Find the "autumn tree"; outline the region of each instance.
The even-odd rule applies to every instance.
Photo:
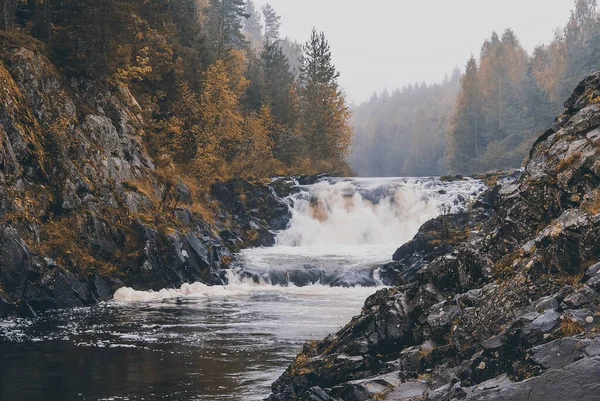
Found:
[[[210,66],[205,73],[205,83],[200,99],[200,108],[202,112],[201,122],[202,126],[196,141],[196,149],[195,164],[199,172],[206,177],[212,177],[220,167],[224,167],[225,162],[231,162],[240,151],[244,136],[244,118],[240,109],[240,100],[246,89],[248,82],[244,77],[245,66],[243,56],[239,51],[234,51],[227,61],[220,59]]]

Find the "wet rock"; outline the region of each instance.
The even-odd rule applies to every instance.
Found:
[[[203,263],[205,267],[210,265],[209,258],[209,252],[207,248],[194,234],[190,232],[186,236],[186,240],[189,245],[194,252],[200,259],[201,263]]]
[[[0,228],[0,282],[8,295],[13,294],[16,298],[20,297],[24,286],[27,280],[27,275],[30,268],[29,257],[30,259],[30,252],[26,244],[20,237],[17,231],[11,228]]]
[[[94,277],[91,281],[91,290],[92,294],[96,301],[100,302],[105,301],[112,299],[113,291],[111,285],[109,281],[98,276],[94,276]]]
[[[296,181],[297,181],[299,185],[307,186],[308,185],[313,185],[328,177],[329,177],[333,174],[329,173],[322,173],[320,174],[304,176],[300,176],[296,177]]]
[[[90,293],[84,284],[79,281],[72,273],[63,271],[57,268],[44,275],[40,281],[27,287],[23,299],[21,307],[27,314],[35,316],[37,313],[52,309],[60,309],[85,306],[91,302],[92,298]]]
[[[14,315],[16,312],[16,308],[14,304],[6,297],[0,292],[0,319],[3,318]]]
[[[273,246],[275,237],[272,231],[285,229],[291,217],[291,212],[288,204],[274,195],[272,189],[267,184],[253,183],[237,178],[224,182],[218,181],[212,185],[211,192],[222,204],[224,208],[233,214],[239,227],[237,235],[253,246]]]

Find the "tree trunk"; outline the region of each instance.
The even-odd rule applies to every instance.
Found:
[[[9,30],[13,26],[16,10],[16,0],[0,0],[0,30]]]
[[[51,37],[51,0],[28,0],[28,6],[32,16],[33,24],[32,33],[34,37],[44,41],[49,42]]]

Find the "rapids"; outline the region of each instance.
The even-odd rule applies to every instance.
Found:
[[[49,312],[36,319],[0,321],[0,366],[11,366],[0,370],[0,399],[121,400],[163,399],[176,400],[260,400],[269,394],[269,386],[283,371],[305,341],[321,338],[337,330],[359,312],[366,298],[384,285],[377,275],[377,267],[389,261],[396,248],[413,237],[421,224],[439,214],[459,210],[483,190],[483,184],[474,180],[443,182],[435,178],[327,179],[311,186],[299,186],[286,200],[293,213],[287,229],[278,233],[274,247],[248,249],[241,252],[225,286],[208,286],[201,283],[185,284],[180,288],[149,292],[123,288],[117,291],[112,302],[89,308]]]

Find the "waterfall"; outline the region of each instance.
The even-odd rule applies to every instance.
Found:
[[[292,218],[287,229],[278,233],[275,247],[244,250],[241,254],[241,267],[236,270],[236,274],[260,282],[283,285],[292,283],[296,285],[322,284],[334,286],[372,286],[380,284],[375,271],[378,266],[389,261],[395,250],[414,236],[422,224],[442,213],[455,212],[463,208],[483,190],[483,184],[476,180],[444,182],[437,178],[381,178],[367,179],[331,178],[313,185],[300,187],[300,191],[289,198],[292,210]]]
[[[366,179],[330,178],[308,186],[296,185],[297,191],[286,199],[292,211],[292,217],[287,229],[279,231],[274,247],[245,249],[238,255],[236,264],[228,274],[228,285],[211,287],[201,283],[185,284],[179,289],[167,289],[157,292],[146,292],[125,288],[118,290],[114,297],[118,301],[150,301],[175,297],[244,296],[260,292],[274,293],[283,292],[300,296],[316,295],[349,287],[365,288],[384,285],[377,276],[377,267],[390,261],[395,250],[413,237],[424,222],[441,214],[459,211],[484,190],[484,184],[476,180],[445,182],[437,178],[378,178]]]

